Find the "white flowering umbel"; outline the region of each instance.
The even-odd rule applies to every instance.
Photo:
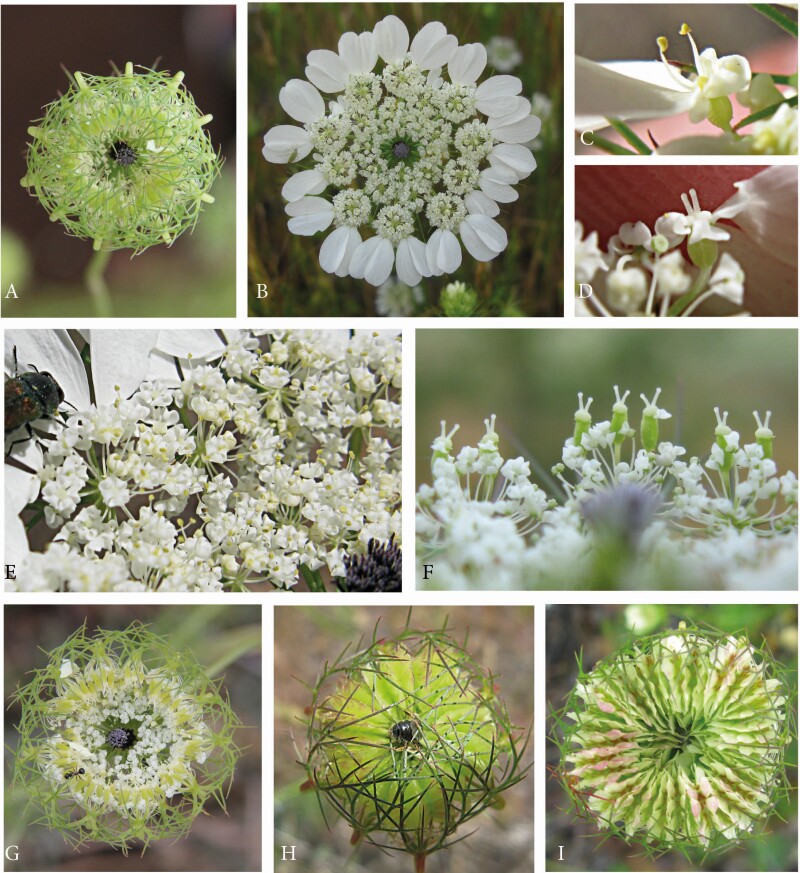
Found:
[[[220,692],[220,682],[210,680],[191,655],[175,651],[162,639],[136,622],[124,631],[99,631],[90,636],[83,627],[51,653],[47,667],[34,671],[32,680],[14,695],[21,707],[20,740],[14,763],[14,781],[23,785],[33,805],[42,813],[40,822],[60,831],[75,847],[91,841],[105,842],[126,853],[130,843],[184,835],[212,796],[223,806],[239,752],[232,738],[239,721]]]
[[[370,540],[400,539],[401,337],[363,332],[350,337],[302,331],[234,332],[215,364],[185,364],[177,387],[158,380],[144,383],[129,397],[74,413],[47,445],[37,477],[42,491],[31,505],[56,533],[54,542],[42,553],[33,553],[17,569],[15,587],[20,590],[125,590],[196,591],[245,590],[254,582],[287,589],[304,577],[310,587],[324,591],[323,567],[330,577],[345,577],[344,556],[365,554]]]
[[[641,394],[643,407],[638,432],[628,419],[627,393],[614,386],[615,399],[609,419],[594,423],[590,410],[593,400],[580,394],[572,435],[564,443],[561,462],[551,470],[564,492],[549,494],[529,481],[530,467],[521,457],[504,465],[498,451],[493,417],[487,424],[487,435],[477,448],[466,447],[454,458],[451,433],[440,436],[433,444],[433,484],[420,486],[417,498],[418,563],[433,564],[430,586],[453,588],[569,588],[794,587],[796,583],[797,478],[791,471],[781,476],[772,457],[773,432],[769,427],[770,412],[763,419],[756,413],[755,441],[740,447],[740,435],[727,425],[727,414],[715,410],[717,423],[706,459],[688,455],[685,447],[662,439],[659,424],[672,416],[658,405],[659,388],[651,399]],[[507,480],[496,494],[498,472]]]
[[[681,624],[678,628],[635,640],[599,662],[589,673],[582,673],[558,721],[562,733],[560,774],[579,814],[590,817],[599,828],[654,853],[675,849],[713,851],[727,848],[761,828],[783,789],[785,750],[792,736],[787,712],[787,691],[769,651],[752,646],[746,635],[730,636]]]
[[[460,240],[475,260],[490,261],[507,247],[507,232],[494,220],[503,205],[519,197],[513,186],[533,172],[537,164],[527,144],[539,133],[540,123],[527,99],[519,96],[523,83],[511,75],[496,76],[476,84],[487,63],[487,48],[477,43],[461,46],[439,21],[427,23],[411,41],[405,24],[392,14],[377,23],[372,32],[343,34],[335,51],[319,50],[308,53],[307,80],[291,79],[280,92],[281,106],[303,126],[279,125],[266,132],[263,156],[273,163],[296,163],[311,155],[313,166],[292,176],[283,188],[290,232],[310,236],[335,226],[320,248],[320,264],[326,272],[365,280],[375,286],[383,284],[395,268],[400,281],[413,288],[424,277],[453,273],[462,262]],[[327,105],[322,94],[336,95]]]
[[[443,421],[441,435],[434,441],[432,462],[433,486],[421,485],[417,494],[417,555],[419,563],[435,563],[438,582],[450,588],[488,587],[506,589],[521,587],[520,572],[527,535],[538,526],[546,509],[554,504],[539,487],[530,481],[530,465],[522,457],[505,461],[498,451],[499,438],[494,428],[495,415],[485,421],[486,434],[476,447],[465,447],[454,457],[452,438],[459,425],[448,433]]]

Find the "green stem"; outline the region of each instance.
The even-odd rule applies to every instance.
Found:
[[[738,131],[742,127],[755,121],[761,120],[765,118],[770,117],[785,103],[791,106],[796,106],[798,102],[798,97],[794,96],[784,101],[781,101],[752,114],[739,121],[733,128],[734,131]]]
[[[103,275],[109,261],[111,252],[103,249],[94,252],[85,273],[85,281],[93,302],[96,317],[111,317],[112,313],[111,299]]]
[[[607,118],[607,122],[640,154],[647,155],[652,154],[652,149],[647,146],[644,142],[630,127],[620,120],[615,118]]]
[[[309,587],[310,591],[315,592],[325,592],[326,590],[320,574],[319,572],[311,569],[304,564],[300,564],[300,570],[305,580]]]
[[[687,307],[698,297],[705,287],[713,266],[713,265],[701,269],[694,283],[688,292],[677,300],[670,308],[668,312],[668,316],[673,317],[680,316]]]
[[[751,4],[754,9],[769,19],[796,38],[798,37],[798,24],[790,19],[778,10],[767,4]]]

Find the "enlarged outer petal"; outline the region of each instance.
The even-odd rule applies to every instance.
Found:
[[[313,122],[321,118],[325,113],[325,106],[324,101],[318,90],[309,82],[299,79],[291,79],[281,89],[279,93],[279,101],[284,110],[294,119],[303,123]]]
[[[518,193],[509,183],[513,183],[516,179],[512,171],[498,167],[491,166],[481,172],[479,178],[479,186],[486,195],[496,201],[502,203],[514,202],[518,198]]]
[[[328,201],[319,197],[305,197],[297,201],[287,204],[285,212],[292,217],[288,223],[289,230],[297,235],[310,236],[317,232],[327,229],[333,220],[334,212],[332,204]]]
[[[159,330],[105,330],[92,330],[86,339],[90,341],[92,377],[95,395],[95,401],[98,406],[112,405],[119,395],[125,398],[130,397],[148,376],[150,367],[149,358],[159,339]]]
[[[5,539],[3,551],[4,564],[16,566],[18,571],[30,552],[25,527],[19,516],[26,505],[37,498],[39,490],[39,477],[7,464],[5,471],[4,509],[5,515]],[[14,582],[6,582],[6,587],[14,586]]]
[[[798,267],[797,237],[798,233],[798,167],[781,165],[769,167],[746,180],[734,183],[738,191],[715,212],[715,216],[731,218],[754,241],[771,255],[789,266]]]
[[[474,43],[461,46],[457,48],[452,58],[448,63],[448,72],[451,82],[468,85],[474,85],[486,66],[487,60],[486,48],[481,43]]]
[[[433,276],[437,276],[447,273],[453,273],[460,266],[462,258],[461,249],[457,238],[450,230],[437,229],[429,238],[426,249],[427,262]]]
[[[506,248],[508,241],[507,234],[504,228],[491,218],[484,215],[468,215],[460,225],[459,232],[463,243],[469,253],[478,261],[490,261]]]
[[[337,54],[329,50],[312,50],[307,56],[308,65],[305,70],[306,78],[321,91],[325,93],[336,93],[343,90],[347,82],[348,76],[348,71],[342,58]]]
[[[660,61],[636,61],[604,63],[600,64],[578,56],[575,68],[575,128],[580,131],[605,127],[609,117],[624,120],[641,120],[676,115],[689,110],[693,102],[693,92],[679,90]]]
[[[502,116],[511,112],[517,107],[517,97],[523,88],[520,78],[508,75],[501,75],[489,78],[478,86],[476,90],[476,104],[478,111],[487,116]]]
[[[426,244],[412,236],[401,241],[396,251],[396,271],[399,279],[404,283],[412,287],[419,283],[422,277],[429,277],[431,273],[427,258]]]
[[[666,143],[654,151],[655,154],[682,155],[721,155],[725,154],[744,155],[751,153],[751,147],[746,139],[736,139],[729,134],[722,134],[718,136],[704,135],[681,137]]]
[[[388,15],[374,27],[375,44],[379,55],[386,63],[391,63],[400,59],[408,51],[409,43],[409,35],[405,24],[396,15]]]
[[[354,251],[361,243],[361,238],[355,227],[343,226],[335,229],[325,240],[320,250],[319,257],[320,266],[326,273],[334,273],[338,276],[343,277],[348,275],[350,264]]]
[[[288,163],[303,159],[311,152],[312,146],[310,134],[305,129],[291,125],[279,125],[270,129],[265,135],[262,153],[267,161],[275,163]]]
[[[341,36],[338,44],[339,54],[348,72],[352,74],[361,74],[371,72],[377,62],[378,56],[377,48],[375,44],[373,32],[364,32],[358,35],[353,32],[347,32]]]
[[[536,160],[529,148],[521,144],[501,143],[494,147],[488,156],[489,164],[500,167],[513,171],[518,181],[527,177],[537,168]]]
[[[415,63],[423,70],[428,70],[446,65],[451,60],[458,46],[457,38],[452,35],[448,35],[445,26],[439,22],[429,22],[415,36],[410,48],[410,54]]]
[[[322,173],[317,169],[301,171],[289,178],[282,188],[282,196],[289,202],[293,202],[298,200],[307,195],[312,195],[321,194],[327,186],[327,181]]]
[[[499,214],[500,210],[497,202],[483,192],[476,189],[465,196],[464,201],[467,211],[471,214],[481,214],[493,217]]]
[[[226,345],[214,329],[167,329],[158,331],[158,338],[156,344],[156,350],[183,360],[189,360],[209,362],[221,358],[225,350]]]
[[[394,263],[394,249],[389,241],[379,236],[375,236],[363,242],[355,249],[350,264],[350,275],[355,278],[363,278],[372,285],[377,286],[382,284],[391,274]]]
[[[516,98],[517,106],[514,111],[506,115],[488,117],[487,125],[497,140],[506,143],[523,143],[534,139],[541,130],[541,120],[536,116],[531,115],[531,104],[526,98]]]

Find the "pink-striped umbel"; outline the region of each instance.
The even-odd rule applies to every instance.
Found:
[[[709,852],[722,849],[752,833],[770,813],[783,786],[784,753],[792,732],[787,712],[787,692],[773,658],[765,647],[755,648],[744,634],[733,636],[680,623],[678,628],[634,640],[581,675],[557,723],[562,732],[560,774],[578,813],[594,819],[598,828],[658,852],[695,847]]]

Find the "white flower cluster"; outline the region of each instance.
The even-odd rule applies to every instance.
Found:
[[[300,573],[321,583],[320,568],[337,578],[345,575],[344,556],[366,553],[369,540],[400,540],[401,337],[361,331],[348,338],[332,332],[280,331],[233,331],[213,364],[183,360],[178,379],[145,381],[128,397],[74,411],[44,444],[44,454],[22,497],[23,511],[34,509],[57,534],[44,552],[30,552],[16,567],[16,582],[6,584],[21,590],[146,590],[179,591],[243,590],[259,581],[280,589],[296,585]]]
[[[714,212],[702,209],[695,189],[681,196],[686,213],[668,212],[658,218],[652,232],[644,222],[624,223],[610,240],[606,254],[599,249],[597,231],[585,237],[582,223],[575,223],[576,314],[582,316],[690,316],[710,297],[718,295],[737,308],[736,315],[748,315],[741,308],[744,300],[745,274],[739,263],[726,251],[719,256],[717,243],[730,240],[730,233],[717,223],[722,218],[731,218],[741,211],[743,204],[734,198]],[[590,296],[585,296],[583,287],[594,282]],[[682,255],[681,246],[686,243],[689,261]]]
[[[314,167],[294,174],[282,188],[291,232],[308,236],[335,226],[320,248],[320,264],[325,271],[382,285],[395,268],[400,281],[413,288],[423,278],[455,272],[463,259],[458,237],[475,260],[490,261],[507,247],[507,234],[495,220],[501,204],[518,199],[513,186],[532,172],[537,165],[527,144],[539,133],[540,120],[531,114],[531,103],[519,95],[523,85],[517,77],[501,75],[476,84],[487,63],[486,47],[476,43],[461,46],[439,21],[427,23],[411,41],[403,21],[391,14],[378,23],[372,32],[343,34],[336,52],[321,50],[309,52],[305,80],[291,79],[280,92],[281,106],[303,126],[278,125],[265,134],[263,153],[268,162],[292,163],[313,155]],[[322,93],[340,95],[326,106]]]
[[[85,671],[75,671],[61,682],[61,693],[50,701],[49,719],[53,734],[41,745],[40,762],[42,773],[56,785],[66,785],[83,807],[143,817],[153,816],[164,801],[191,788],[195,781],[192,763],[202,764],[215,748],[213,733],[203,719],[203,710],[194,696],[183,687],[180,677],[167,675],[163,669],[148,670],[139,660],[120,665],[110,658],[103,663],[91,665]],[[136,725],[135,732],[120,728],[108,730],[114,725]],[[79,759],[81,773],[77,774],[76,755]]]
[[[421,485],[417,497],[417,563],[434,565],[430,585],[447,588],[626,587],[680,588],[685,587],[785,588],[796,585],[797,478],[792,471],[780,476],[772,456],[773,434],[767,413],[763,422],[756,413],[755,441],[740,447],[740,436],[727,425],[727,414],[714,410],[718,421],[707,460],[695,456],[685,460],[686,448],[659,439],[659,422],[671,416],[657,405],[660,388],[650,401],[645,396],[637,446],[637,433],[628,420],[627,396],[616,387],[611,419],[593,424],[588,401],[580,394],[574,433],[564,444],[561,463],[552,469],[563,489],[558,504],[530,480],[530,466],[521,458],[505,462],[498,452],[493,416],[478,447],[466,447],[453,457],[452,434],[444,432],[433,444],[433,486]],[[495,489],[498,473],[506,479],[501,489]]]

